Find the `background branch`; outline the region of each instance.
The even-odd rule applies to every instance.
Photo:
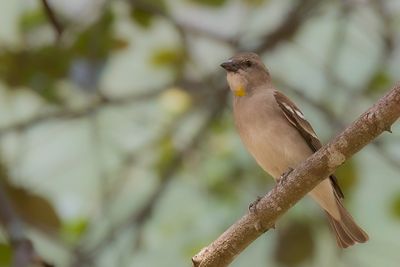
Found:
[[[53,10],[49,4],[47,0],[41,0],[42,4],[49,21],[53,27],[56,32],[57,38],[58,41],[61,37],[63,32],[64,32],[64,28],[57,18]]]
[[[353,155],[384,131],[389,131],[392,124],[397,120],[400,115],[400,82],[395,87],[372,107],[364,113],[344,131],[310,157],[279,183],[265,196],[257,203],[256,210],[244,216],[227,230],[216,240],[210,245],[202,250],[196,255],[192,259],[194,266],[227,266],[242,251],[252,242],[275,224],[276,220],[310,191],[320,182]]]
[[[123,97],[114,97],[100,96],[95,98],[86,105],[82,107],[76,108],[66,109],[68,108],[53,111],[41,114],[29,119],[18,121],[6,126],[0,127],[0,137],[8,133],[16,131],[23,131],[32,127],[39,125],[43,123],[54,121],[58,121],[61,119],[75,119],[85,117],[96,112],[101,109],[108,107],[113,107],[117,106],[119,107],[125,105],[131,105],[136,102],[148,100],[158,96],[161,92],[165,91],[168,86],[164,88],[151,90],[141,93],[135,93],[127,95]]]
[[[320,3],[320,1],[310,0],[301,0],[303,1],[298,1],[296,5],[295,5],[289,10],[285,20],[274,30],[266,35],[262,44],[254,50],[257,53],[262,53],[268,50],[272,50],[274,48],[283,40],[289,40],[295,37],[295,36],[299,31],[302,27],[305,22],[311,17],[312,13],[316,10]]]

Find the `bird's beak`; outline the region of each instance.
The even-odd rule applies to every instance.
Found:
[[[233,60],[229,60],[227,61],[222,63],[220,66],[226,70],[226,71],[231,72],[235,72],[239,70],[239,65],[235,62]]]

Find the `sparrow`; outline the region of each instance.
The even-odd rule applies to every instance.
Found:
[[[257,54],[250,52],[244,52],[236,55],[220,65],[227,73],[227,81],[233,94],[233,112],[235,124],[238,132],[244,145],[260,166],[276,180],[279,181],[281,175],[294,168],[305,160],[322,146],[313,128],[296,105],[287,97],[275,88],[272,82],[270,73]],[[364,243],[369,239],[368,235],[359,227],[343,205],[344,196],[334,175],[330,175],[314,188],[309,194],[326,212],[331,226],[335,234],[338,246],[343,249],[358,243]]]

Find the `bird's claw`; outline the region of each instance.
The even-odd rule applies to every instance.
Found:
[[[278,182],[280,183],[285,181],[285,180],[288,176],[294,169],[290,167],[289,167],[287,171],[285,172],[278,178]]]
[[[248,207],[249,212],[252,213],[256,213],[257,207],[257,205],[262,198],[263,197],[257,196],[256,200],[250,203]]]

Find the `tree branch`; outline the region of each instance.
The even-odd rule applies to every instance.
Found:
[[[257,53],[262,53],[274,49],[283,40],[289,40],[293,38],[300,30],[305,22],[310,18],[312,14],[317,8],[322,1],[310,0],[302,0],[297,2],[288,12],[286,17],[278,27],[271,32],[267,34],[264,38],[263,42],[253,51]]]
[[[91,101],[86,105],[82,107],[76,108],[72,108],[60,109],[35,116],[35,117],[11,123],[10,125],[0,126],[0,137],[11,132],[19,131],[23,131],[30,128],[46,122],[58,121],[62,119],[75,119],[84,117],[88,115],[96,112],[101,109],[105,107],[112,107],[117,106],[130,105],[136,102],[142,101],[146,100],[151,99],[157,96],[167,88],[170,86],[168,85],[162,88],[150,90],[142,93],[137,93],[137,92],[121,97],[113,97],[101,96],[96,98]]]
[[[257,203],[256,210],[245,215],[227,230],[216,240],[207,247],[203,248],[199,253],[192,258],[193,265],[202,267],[209,266],[226,266],[253,241],[274,225],[275,221],[326,177],[330,174],[346,160],[361,149],[384,131],[389,131],[392,124],[397,120],[400,115],[400,83],[397,83],[391,91],[390,91],[346,129],[329,143],[316,152],[301,164]]]
[[[48,18],[48,19],[55,31],[57,36],[57,40],[59,40],[60,39],[63,32],[64,32],[64,28],[57,18],[53,10],[49,4],[47,0],[43,0],[41,1],[45,12]]]

